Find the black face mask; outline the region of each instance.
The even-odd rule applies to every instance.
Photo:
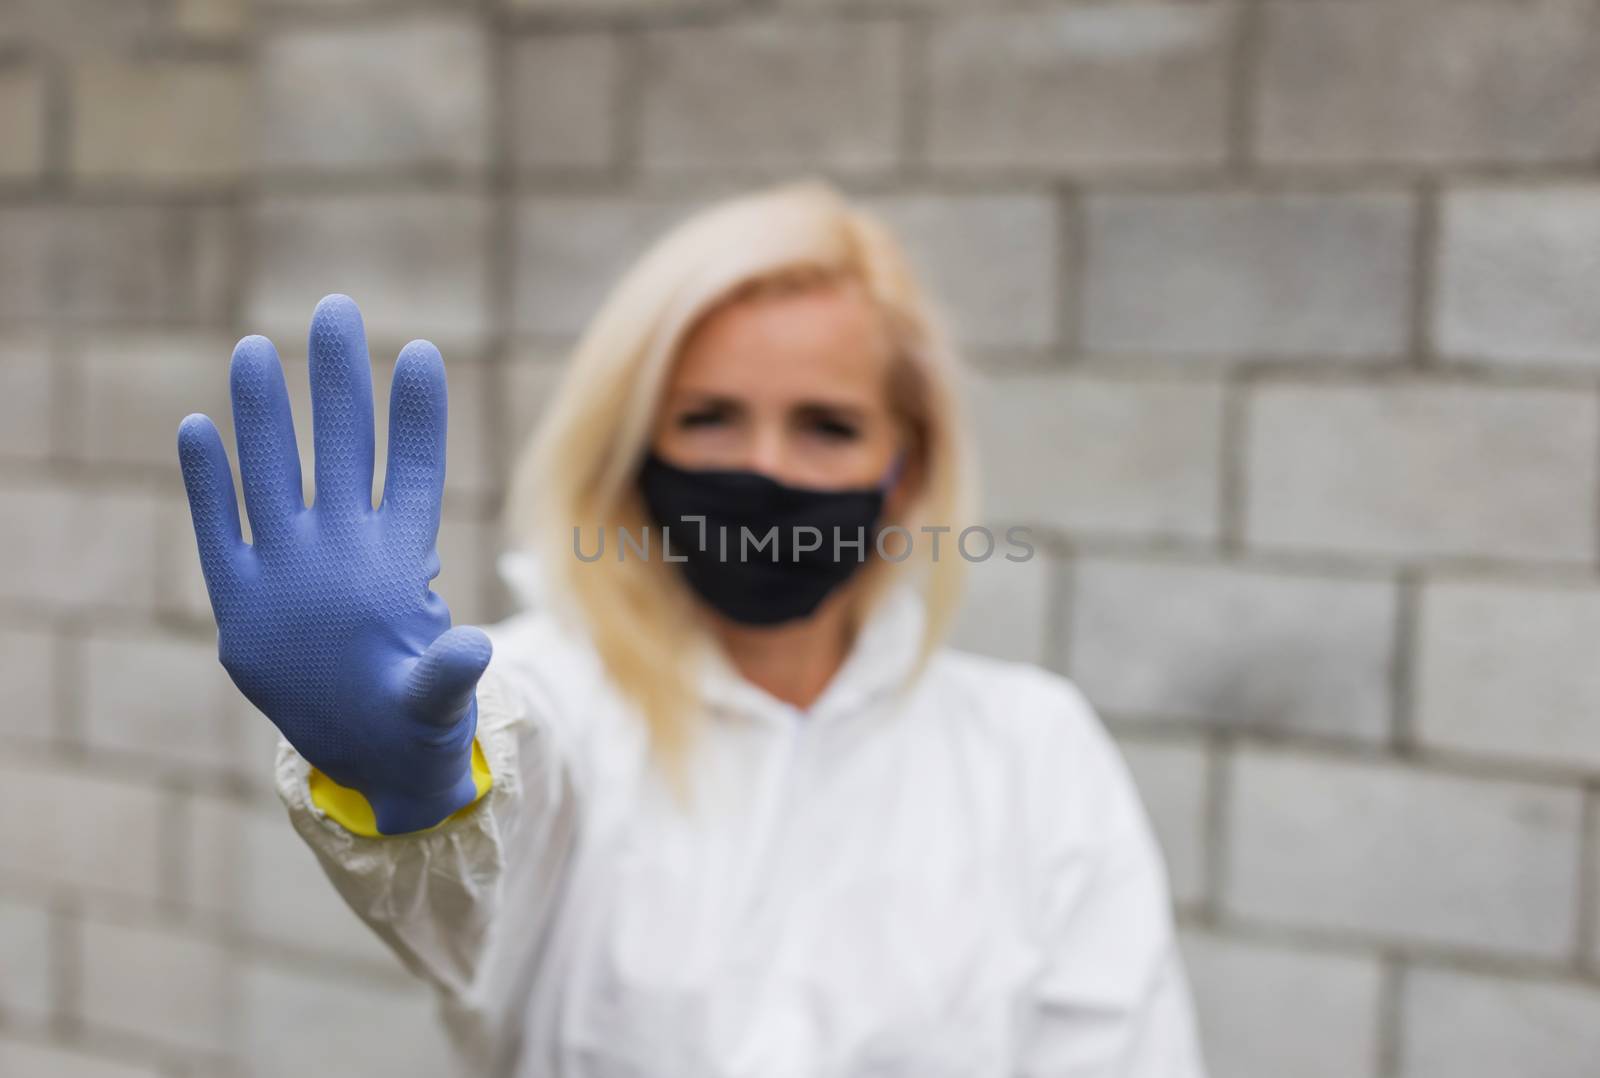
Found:
[[[900,457],[884,480],[874,487],[832,490],[792,487],[756,471],[687,469],[674,466],[652,452],[647,455],[639,477],[640,490],[650,513],[667,534],[671,554],[698,595],[727,618],[749,625],[773,625],[810,615],[833,590],[845,582],[875,550],[878,522],[888,490],[899,472]]]

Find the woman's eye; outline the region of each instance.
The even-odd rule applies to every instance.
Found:
[[[847,440],[854,439],[857,435],[857,431],[852,425],[835,420],[819,419],[814,423],[814,429],[824,437],[834,440]]]
[[[722,413],[713,411],[695,412],[685,413],[679,417],[679,426],[684,429],[711,426],[720,423],[724,418]]]

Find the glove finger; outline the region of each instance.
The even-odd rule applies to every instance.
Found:
[[[232,474],[221,438],[213,422],[205,414],[193,413],[179,424],[177,439],[178,453],[195,532],[202,571],[214,610],[220,614],[223,598],[237,577],[239,563],[245,552]]]
[[[261,335],[242,338],[232,354],[230,381],[242,486],[254,544],[259,548],[270,548],[287,537],[292,517],[303,509],[302,477],[293,419],[281,363],[271,342]]]
[[[433,724],[448,728],[467,712],[475,687],[491,657],[492,645],[484,631],[472,626],[457,626],[440,635],[416,662],[407,679],[406,695],[414,713]]]
[[[412,341],[401,351],[395,368],[390,397],[389,444],[382,507],[391,533],[410,549],[417,552],[432,550],[437,540],[445,472],[447,417],[447,394],[444,364],[439,352],[429,341]]]
[[[315,507],[319,512],[337,518],[362,516],[372,510],[371,494],[374,471],[374,424],[371,370],[362,320],[358,308],[348,296],[333,294],[323,298],[314,311],[309,337],[309,369],[313,420]]]

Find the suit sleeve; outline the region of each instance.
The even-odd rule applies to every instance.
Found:
[[[560,692],[518,653],[528,643],[512,622],[489,628],[496,652],[479,683],[477,741],[492,776],[487,794],[434,828],[406,835],[365,837],[346,828],[320,808],[310,789],[311,766],[285,739],[279,741],[274,784],[295,829],[308,844],[337,892],[411,972],[437,989],[443,1013],[464,1065],[487,1074],[498,1065],[491,1057],[516,1038],[528,984],[530,956],[545,932],[561,891],[582,801],[575,741]]]
[[[1048,717],[1048,749],[1038,754],[1036,836],[1041,853],[1038,902],[1039,924],[1047,960],[1036,987],[1031,1016],[1032,1028],[1020,1073],[1035,1078],[1206,1078],[1187,976],[1178,946],[1165,865],[1146,813],[1122,756],[1089,702],[1072,682],[1052,677],[1052,687],[1043,706]]]

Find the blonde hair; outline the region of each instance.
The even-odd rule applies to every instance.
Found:
[[[689,746],[700,710],[695,675],[696,650],[712,643],[695,619],[693,597],[661,557],[583,562],[572,553],[573,527],[638,530],[651,523],[634,484],[673,363],[689,333],[712,308],[753,294],[828,281],[855,281],[880,311],[895,353],[890,383],[891,402],[908,435],[907,472],[922,477],[916,495],[897,520],[915,536],[922,523],[964,527],[973,511],[974,479],[960,397],[961,367],[942,319],[916,280],[900,245],[880,221],[849,202],[827,181],[806,177],[722,201],[691,215],[661,236],[620,279],[580,338],[539,429],[520,453],[512,474],[505,520],[509,544],[530,548],[546,575],[555,607],[580,618],[614,683],[641,707],[655,755],[675,769]],[[898,574],[918,571],[927,619],[911,678],[917,677],[946,632],[962,597],[964,558],[930,558],[924,535],[903,562],[869,558],[850,623],[852,633]]]

